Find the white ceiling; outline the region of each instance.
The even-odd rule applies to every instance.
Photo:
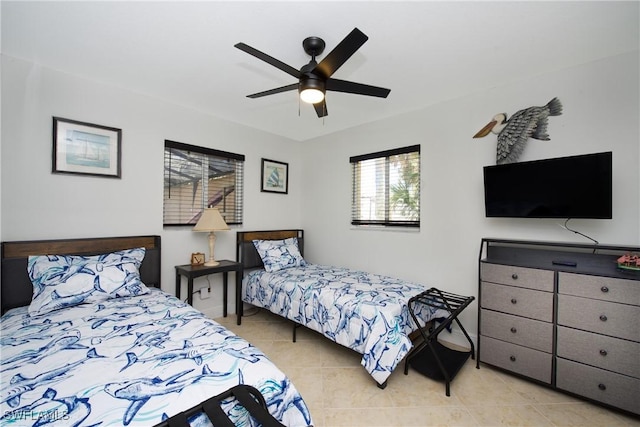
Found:
[[[505,2],[412,1],[370,2],[305,1],[159,2],[2,2],[2,53],[59,70],[200,110],[228,120],[301,141],[420,108],[535,75],[639,49],[639,1]],[[333,77],[392,89],[387,99],[331,92],[327,94],[328,118],[318,119],[311,105],[299,105],[295,90],[254,100],[245,95],[293,83],[295,78],[233,47],[241,41],[298,69],[310,60],[301,47],[303,38],[317,35],[326,41],[325,55],[356,26],[370,38]]]

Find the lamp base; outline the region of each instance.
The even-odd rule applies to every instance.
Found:
[[[216,266],[220,263],[214,259],[214,255],[215,235],[213,231],[212,230],[209,234],[209,250],[210,255],[209,260],[203,265],[210,267]]]

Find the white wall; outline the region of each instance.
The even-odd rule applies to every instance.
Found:
[[[2,144],[2,106],[0,101],[0,189],[2,186]],[[2,199],[0,196],[0,237],[2,234]],[[2,33],[1,29],[2,25],[1,22],[2,20],[0,19],[0,47],[2,44]],[[2,99],[2,86],[0,83],[0,100]],[[0,82],[2,79],[2,68],[0,65]],[[2,2],[0,2],[0,17],[2,13]]]
[[[207,234],[192,232],[190,228],[162,228],[164,139],[168,139],[246,155],[245,167],[244,228],[255,229],[300,226],[301,185],[300,144],[286,139],[215,118],[199,112],[130,92],[48,69],[12,57],[2,56],[2,152],[1,237],[2,241],[107,236],[158,234],[162,236],[162,288],[173,294],[175,286],[174,265],[189,263],[191,253],[197,251],[208,253]],[[122,129],[122,179],[52,174],[52,115]],[[290,163],[289,195],[260,193],[260,161],[262,157]],[[214,316],[222,314],[221,277],[211,276],[213,298],[204,301],[194,298],[194,306]],[[216,245],[216,259],[235,259],[235,230],[219,233]],[[230,312],[234,312],[234,292],[229,293]],[[206,279],[197,279],[196,288],[207,284]]]
[[[174,265],[188,262],[191,251],[208,252],[206,236],[186,229],[162,229],[162,195],[163,141],[167,139],[245,154],[245,230],[303,226],[306,232],[306,257],[313,262],[348,266],[396,276],[470,295],[477,295],[477,262],[481,236],[564,241],[584,241],[580,237],[560,228],[556,220],[485,219],[483,210],[482,166],[495,163],[495,135],[478,140],[470,138],[495,114],[543,104],[557,95],[564,105],[564,115],[549,118],[550,142],[531,141],[521,159],[528,160],[610,150],[614,152],[614,218],[610,220],[574,220],[570,225],[604,243],[635,244],[640,243],[639,112],[638,52],[636,52],[506,85],[301,144],[208,116],[200,112],[44,68],[12,57],[2,56],[1,240],[16,240],[159,233],[163,239],[163,290],[174,293]],[[389,231],[355,230],[350,225],[350,156],[414,144],[422,145],[422,228],[418,231]],[[113,179],[51,174],[51,116],[59,116],[123,129],[123,179]],[[282,195],[259,192],[261,156],[290,163],[289,195]],[[196,307],[215,317],[221,314],[219,278],[212,275],[213,299],[194,302]],[[235,232],[218,233],[216,258],[235,258]],[[476,331],[476,304],[462,314],[469,331]],[[206,285],[206,280],[199,279],[195,287]],[[228,299],[232,312],[233,292]]]
[[[638,52],[635,52],[505,85],[410,113],[317,139],[304,145],[303,160],[305,170],[302,218],[306,234],[305,257],[313,262],[353,267],[414,280],[457,293],[477,296],[480,241],[482,237],[591,242],[560,227],[562,220],[524,219],[486,219],[484,213],[482,166],[495,164],[496,136],[492,134],[482,139],[471,139],[496,113],[506,112],[510,115],[523,108],[545,104],[556,95],[564,105],[564,115],[549,118],[549,142],[530,140],[521,161],[613,150],[614,186],[612,220],[571,220],[570,226],[604,243],[640,245],[639,163],[640,147]],[[355,229],[350,225],[351,182],[349,156],[421,143],[422,170],[421,227],[419,231],[387,231]],[[477,303],[461,316],[468,331],[475,333],[477,321]]]

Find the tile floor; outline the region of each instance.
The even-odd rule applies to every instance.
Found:
[[[316,427],[345,426],[640,426],[640,418],[633,418],[528,382],[482,365],[479,370],[470,358],[451,384],[451,397],[446,397],[443,383],[434,381],[410,369],[406,377],[403,372],[403,364],[389,377],[387,389],[381,390],[360,364],[360,355],[328,340],[316,333],[304,328],[298,329],[298,342],[292,343],[292,324],[264,310],[251,309],[246,312],[255,314],[243,317],[242,325],[238,326],[234,315],[216,320],[263,351],[278,367],[288,375],[309,406]]]

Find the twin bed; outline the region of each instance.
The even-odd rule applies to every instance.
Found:
[[[2,379],[0,405],[0,424],[37,426],[52,425],[77,426],[119,425],[134,426],[172,425],[177,418],[186,421],[188,411],[190,425],[211,425],[208,417],[194,409],[215,396],[222,396],[220,406],[209,410],[206,414],[222,410],[227,416],[221,425],[263,425],[239,401],[235,394],[224,394],[241,386],[254,391],[249,400],[262,403],[274,419],[274,425],[311,426],[312,420],[305,402],[285,374],[269,361],[261,351],[183,302],[160,290],[160,236],[155,236],[2,243],[1,298],[3,315],[0,326],[0,375]]]
[[[363,355],[361,363],[381,388],[385,388],[388,377],[412,348],[412,342],[409,335],[418,328],[409,313],[408,304],[409,299],[427,290],[426,286],[385,276],[342,268],[310,264],[303,259],[304,245],[303,230],[248,231],[237,233],[237,259],[244,266],[244,278],[238,302],[239,317],[242,315],[242,301],[265,309],[320,333],[331,340]],[[446,318],[450,312],[431,305],[416,304],[414,311],[421,327],[431,320]]]
[[[160,290],[160,236],[154,236],[124,237],[2,243],[0,351],[1,396],[0,401],[0,424],[40,426],[49,425],[201,426],[220,425],[260,425],[313,426],[308,407],[289,379],[260,350],[175,297]],[[361,363],[381,388],[412,347],[410,334],[434,319],[445,318],[451,313],[439,307],[427,304],[414,306],[410,315],[407,302],[428,289],[422,285],[364,272],[310,264],[303,257],[304,239],[302,230],[237,232],[237,258],[244,266],[243,288],[237,290],[237,312],[240,325],[244,302],[263,308],[320,333],[330,339],[363,355]],[[223,413],[224,419],[215,418],[212,412]]]

